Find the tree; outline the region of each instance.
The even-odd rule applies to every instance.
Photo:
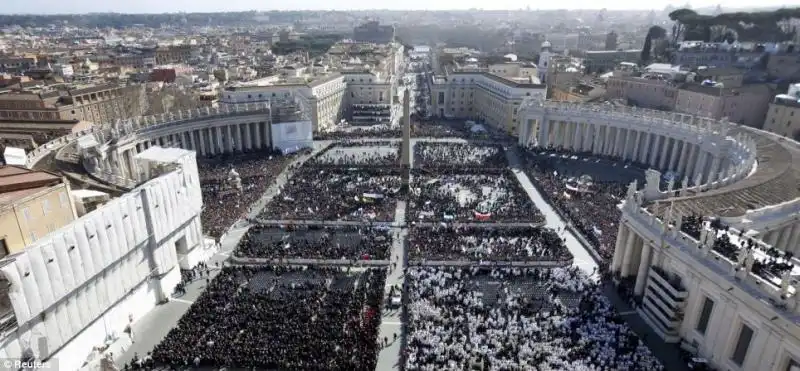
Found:
[[[652,44],[653,40],[662,38],[666,36],[666,30],[659,26],[652,26],[648,31],[645,40],[643,48],[640,55],[640,59],[642,64],[648,63],[651,59],[651,54]]]

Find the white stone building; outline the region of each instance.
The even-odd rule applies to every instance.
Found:
[[[3,314],[0,357],[6,359],[34,358],[38,360],[53,359],[61,370],[75,370],[81,368],[94,347],[109,344],[114,350],[127,340],[123,331],[127,325],[140,319],[157,304],[169,297],[181,277],[179,269],[193,267],[206,253],[200,218],[202,199],[194,152],[174,148],[164,149],[156,147],[139,154],[135,159],[151,179],[142,185],[30,245],[23,251],[0,260],[0,279],[3,289],[3,301],[10,304],[11,310]]]

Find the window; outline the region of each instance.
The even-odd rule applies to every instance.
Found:
[[[8,247],[6,243],[6,239],[0,239],[0,259],[5,257],[5,256],[9,255],[9,252]]]
[[[31,232],[30,235],[31,242],[35,242],[37,240],[37,236],[35,232]]]
[[[50,209],[50,205],[49,200],[45,199],[42,203],[42,211],[45,216],[49,213]]]
[[[30,221],[32,219],[29,208],[25,207],[27,208],[23,208],[23,214],[26,221]]]
[[[68,198],[66,193],[61,193],[60,192],[59,197],[60,206],[63,208],[68,206]]]
[[[737,365],[742,366],[744,363],[749,347],[751,341],[754,333],[752,329],[748,326],[746,324],[742,324],[737,343],[731,356],[731,360]]]
[[[714,301],[707,297],[705,297],[698,321],[696,326],[696,330],[701,334],[705,335],[710,319],[712,313],[714,308]]]

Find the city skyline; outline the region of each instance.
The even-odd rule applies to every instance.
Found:
[[[50,0],[32,0],[7,4],[0,14],[74,14],[111,12],[116,13],[135,13],[218,12],[247,11],[255,10],[262,11],[277,10],[281,11],[360,10],[427,10],[436,11],[477,9],[484,10],[515,10],[529,8],[533,10],[551,10],[560,9],[573,10],[600,9],[597,3],[584,0],[570,0],[544,4],[515,0],[496,1],[489,4],[473,0],[465,1],[446,1],[433,3],[416,0],[376,7],[374,2],[362,0],[353,0],[339,1],[334,5],[313,0],[303,0],[291,2],[290,6],[283,5],[275,7],[270,4],[251,0],[231,0],[224,3],[205,1],[185,1],[165,2],[154,0],[143,0],[135,2],[113,3],[102,3],[95,0],[77,0],[69,3],[57,2]],[[689,3],[693,8],[703,8],[721,5],[726,9],[752,8],[752,3],[742,0],[734,0],[723,4],[709,0],[678,3],[666,1],[644,2],[626,0],[603,4],[603,8],[610,10],[660,10],[670,5],[678,9]],[[758,7],[788,7],[784,0],[769,0],[758,3]]]

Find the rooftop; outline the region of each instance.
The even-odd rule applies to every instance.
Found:
[[[756,129],[737,125],[728,135],[733,136],[743,133],[752,137],[756,144],[757,167],[755,172],[744,179],[727,186],[693,195],[674,198],[647,206],[649,210],[660,215],[669,208],[670,201],[674,201],[674,209],[684,215],[723,216],[742,216],[747,211],[791,201],[800,197],[800,145],[788,139]]]
[[[62,179],[58,176],[48,172],[30,170],[17,166],[2,166],[0,169],[0,206],[11,204],[21,199],[37,192],[42,189],[61,183]]]

